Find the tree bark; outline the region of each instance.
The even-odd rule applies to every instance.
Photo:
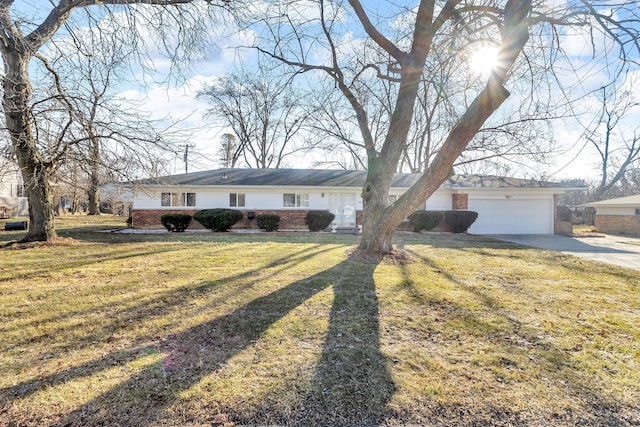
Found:
[[[90,139],[90,156],[89,160],[90,164],[90,180],[88,194],[88,215],[99,215],[101,214],[99,206],[100,202],[99,187],[99,168],[100,144],[95,135],[92,135]]]
[[[22,241],[50,241],[57,237],[54,226],[54,220],[51,185],[49,180],[51,168],[38,151],[29,119],[30,101],[32,90],[29,79],[28,68],[29,61],[31,56],[29,52],[22,51],[18,45],[10,46],[3,44],[1,48],[4,64],[5,76],[3,80],[3,101],[6,123],[22,175],[28,199],[30,220],[27,236]]]

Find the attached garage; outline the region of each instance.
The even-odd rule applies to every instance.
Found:
[[[522,196],[505,196],[499,197],[475,196],[469,194],[468,209],[479,213],[475,223],[469,228],[469,233],[476,234],[553,234],[554,229],[553,206],[553,195],[543,198],[526,198]]]

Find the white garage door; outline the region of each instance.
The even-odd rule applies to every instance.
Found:
[[[553,200],[521,200],[513,199],[505,200],[473,199],[469,198],[468,209],[479,213],[476,222],[469,228],[469,233],[476,234],[553,234]]]

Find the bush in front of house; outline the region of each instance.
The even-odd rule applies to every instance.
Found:
[[[218,208],[216,209],[209,209],[197,211],[193,216],[194,219],[199,222],[202,226],[215,232],[225,232],[230,230],[232,226],[238,222],[244,217],[241,211],[230,209]]]
[[[468,229],[475,221],[477,219],[478,213],[474,211],[468,211],[455,210],[451,211],[447,211],[444,216],[445,222],[450,228],[453,233],[462,233],[467,231]]]
[[[408,218],[414,232],[419,232],[422,230],[431,230],[435,227],[441,222],[443,218],[443,214],[441,211],[437,211],[417,210],[411,214]]]
[[[314,232],[323,230],[327,228],[335,218],[334,214],[328,211],[309,211],[306,216],[304,220],[310,231]]]
[[[183,232],[187,229],[191,222],[192,216],[188,214],[173,213],[169,213],[161,216],[160,220],[163,226],[170,232]]]
[[[260,214],[256,216],[256,222],[258,227],[268,232],[277,231],[280,225],[280,216],[275,214]]]

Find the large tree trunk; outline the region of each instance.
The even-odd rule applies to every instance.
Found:
[[[393,249],[392,242],[393,233],[399,224],[418,207],[423,206],[426,201],[448,177],[455,161],[492,113],[497,110],[510,94],[503,86],[508,73],[529,38],[527,18],[531,7],[531,0],[510,0],[505,7],[503,38],[496,65],[486,85],[452,129],[432,162],[414,185],[391,206],[387,206],[388,193],[395,169],[402,154],[406,142],[417,94],[417,90],[428,49],[422,51],[420,46],[430,46],[430,37],[427,31],[423,33],[423,43],[418,44],[418,50],[413,50],[402,65],[403,73],[389,130],[382,149],[377,157],[373,159],[369,158],[369,169],[363,193],[364,212],[363,223],[363,236],[358,250],[369,252],[388,252]],[[416,38],[419,35],[421,23],[417,22]]]
[[[509,92],[497,81],[491,81],[468,108],[466,112],[451,132],[432,163],[413,186],[395,202],[392,206],[382,207],[382,201],[387,196],[390,182],[392,178],[386,178],[379,185],[383,190],[385,194],[377,194],[373,206],[364,205],[364,214],[363,235],[359,250],[371,252],[390,252],[393,248],[391,240],[398,225],[416,209],[423,205],[426,201],[440,186],[448,177],[452,169],[452,165],[491,114],[508,98]],[[372,194],[376,193],[369,187],[375,185],[376,173],[370,170],[364,190],[365,195],[368,190]]]
[[[100,150],[99,141],[93,136],[92,136],[90,152],[90,184],[88,194],[88,215],[100,215],[100,211],[99,206],[100,202],[99,189],[99,162]]]
[[[23,178],[28,199],[30,220],[28,232],[23,241],[50,241],[57,237],[54,227],[54,221],[51,186],[49,181],[50,175],[50,166],[42,157],[38,151],[29,119],[29,104],[32,90],[29,82],[28,67],[30,57],[28,53],[21,52],[14,46],[2,46],[5,76],[3,82],[3,104],[7,127]]]

